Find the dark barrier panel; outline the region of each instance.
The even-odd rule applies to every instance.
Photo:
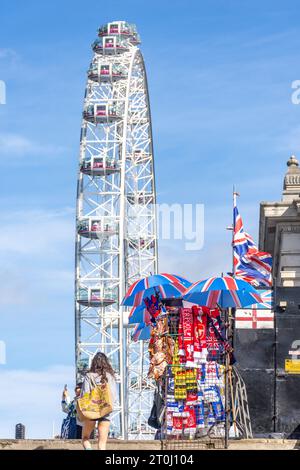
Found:
[[[235,348],[238,365],[241,369],[246,369],[250,368],[257,369],[269,369],[274,367],[274,348],[275,334],[274,329],[235,329]]]
[[[288,436],[299,439],[300,437],[300,368],[296,366],[296,368],[293,367],[294,361],[300,360],[300,355],[296,354],[300,349],[300,288],[277,288],[276,293],[276,332],[277,336],[276,341],[276,387],[275,391],[276,413],[276,432],[283,432]]]
[[[250,414],[253,434],[268,434],[274,431],[274,386],[275,382],[274,371],[274,353],[275,333],[275,329],[235,329],[235,350],[238,363],[237,365],[245,382],[247,388],[248,400]]]
[[[247,388],[249,407],[254,435],[274,432],[282,434],[286,437],[300,439],[300,369],[297,362],[300,358],[300,287],[275,288],[275,329],[236,329],[234,333],[234,346],[239,369],[245,381]]]
[[[267,435],[273,432],[273,425],[274,403],[273,399],[274,397],[274,374],[273,370],[254,369],[243,370],[239,369],[247,387],[248,401],[250,415],[253,435]]]

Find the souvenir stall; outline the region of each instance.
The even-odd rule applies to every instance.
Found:
[[[150,365],[148,376],[156,380],[157,388],[163,399],[163,411],[156,408],[157,420],[156,426],[161,425],[161,439],[195,439],[203,437],[218,438],[225,438],[225,366],[227,353],[233,361],[232,349],[226,338],[224,315],[221,309],[211,309],[190,304],[179,299],[175,302],[171,300],[162,301],[156,315],[151,318],[153,326],[149,343]]]
[[[231,336],[230,331],[232,317],[230,313],[232,308],[253,304],[260,301],[259,293],[246,282],[229,276],[212,278],[193,284],[178,276],[164,274],[151,276],[135,282],[128,291],[122,304],[134,306],[129,315],[129,323],[137,323],[133,335],[133,340],[149,340],[149,371],[148,376],[157,382],[153,406],[148,424],[156,429],[156,438],[166,441],[199,441],[204,438],[222,442],[221,446],[227,447],[230,427],[232,422],[236,428],[236,400],[237,394],[232,379],[232,372],[235,359],[230,341]]]

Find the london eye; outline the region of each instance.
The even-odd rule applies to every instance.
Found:
[[[128,288],[134,281],[157,271],[157,245],[155,204],[156,200],[151,119],[146,72],[143,57],[139,47],[140,39],[135,26],[124,21],[115,21],[100,27],[97,38],[92,46],[93,56],[87,74],[80,139],[76,224],[75,311],[76,373],[79,380],[88,367],[94,354],[100,350],[108,356],[117,372],[119,404],[113,414],[113,430],[122,438],[144,439],[151,434],[147,422],[153,396],[154,385],[147,377],[147,344],[141,341],[135,344],[131,337],[131,326],[127,323],[128,313],[120,304]]]

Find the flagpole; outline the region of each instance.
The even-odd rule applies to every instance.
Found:
[[[234,399],[232,379],[232,367],[230,364],[229,355],[227,351],[225,358],[225,426],[225,448],[228,448],[229,440],[230,417],[230,413],[232,410],[234,429],[236,435],[236,413]],[[232,196],[232,225],[226,228],[232,231],[232,275],[235,276],[234,251],[235,220],[235,216],[234,209],[236,206],[236,197],[238,194],[235,189],[235,185],[233,183]],[[225,331],[226,339],[230,340],[228,333],[229,327],[230,325],[232,327],[231,336],[231,342],[232,348],[234,345],[234,323],[232,326],[232,319],[234,315],[235,310],[234,308],[225,309],[225,323],[226,327]],[[231,401],[229,395],[229,387],[230,385]]]
[[[224,402],[225,414],[225,449],[228,449],[229,441],[230,420],[230,416],[231,408],[230,410],[229,387],[229,382],[230,364],[228,351],[226,351],[225,356],[225,364],[224,377],[225,381],[224,386],[225,404]],[[225,335],[225,339],[228,340],[228,336],[229,319],[231,312],[228,312],[232,309],[228,308],[225,308],[224,311]],[[227,228],[232,230],[232,259],[233,261],[233,245],[234,225]],[[234,185],[233,187],[233,205],[234,203]],[[233,270],[235,265],[232,260],[232,264]]]
[[[236,198],[237,194],[234,183],[233,185],[232,202],[233,207],[232,208],[232,215],[233,219],[232,226],[232,268],[233,276],[235,276],[234,250],[234,246],[235,224],[235,215],[234,210],[236,206]],[[231,397],[231,404],[233,419],[234,434],[237,435],[236,418],[235,401],[234,397],[232,377],[232,366],[228,365],[228,370],[229,368],[228,374],[229,376],[227,380],[229,379],[229,384],[226,385],[230,385]],[[232,324],[232,320],[235,315],[235,308],[230,308],[230,317],[229,321],[232,329],[231,334],[232,335],[231,342],[232,348],[234,348],[234,337],[235,327],[234,320]]]
[[[234,209],[236,205],[236,196],[237,194],[235,189],[235,185],[233,183],[233,189],[232,200],[233,208],[232,213],[233,219],[232,228],[233,226],[232,233],[232,268],[233,276],[235,276],[235,272],[234,257],[234,240],[235,226]]]

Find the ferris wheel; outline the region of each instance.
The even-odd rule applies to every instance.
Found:
[[[76,369],[77,380],[81,378],[95,353],[100,350],[107,355],[117,373],[119,404],[113,414],[113,430],[116,436],[139,439],[150,437],[152,432],[147,423],[153,397],[153,383],[147,378],[148,356],[147,345],[143,342],[134,343],[131,338],[132,330],[127,321],[128,313],[120,304],[129,286],[137,279],[157,272],[157,244],[155,204],[156,200],[151,120],[146,72],[142,55],[138,46],[140,40],[135,26],[124,21],[116,21],[100,27],[97,40],[92,45],[94,53],[87,75],[80,140],[76,222],[75,311]]]

